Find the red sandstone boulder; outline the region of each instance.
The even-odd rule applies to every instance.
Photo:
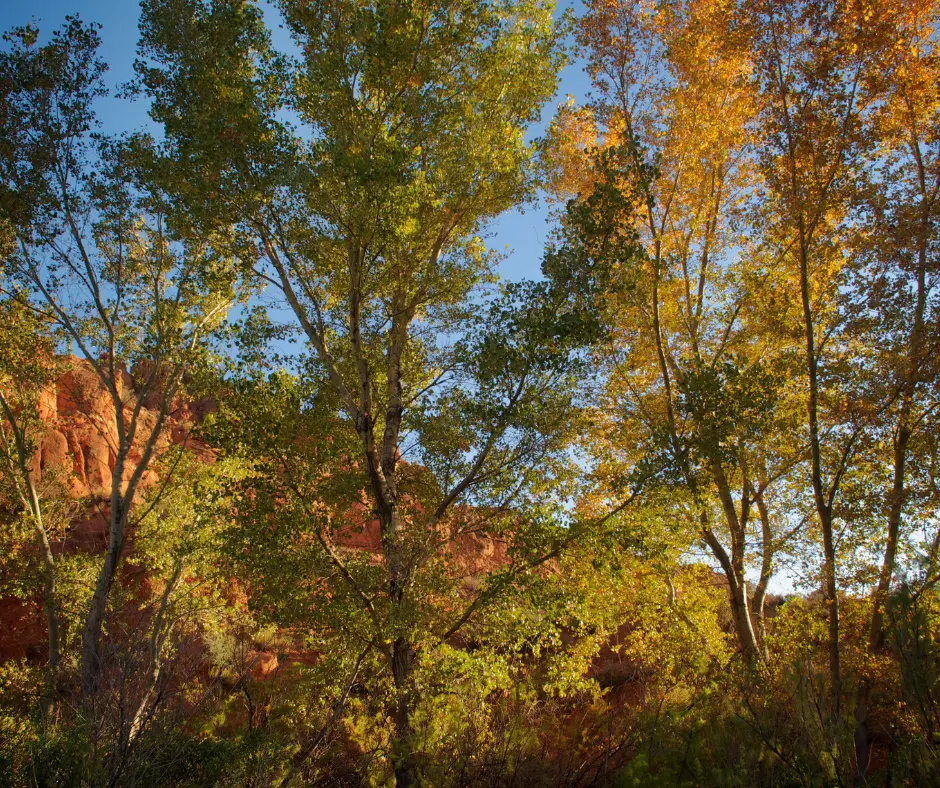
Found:
[[[250,675],[257,680],[267,678],[277,671],[279,664],[278,657],[274,654],[263,651],[249,653],[247,656],[247,661],[250,666]]]

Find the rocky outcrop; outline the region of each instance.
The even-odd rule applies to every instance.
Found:
[[[110,495],[118,438],[114,401],[89,362],[73,357],[65,357],[56,361],[61,370],[53,390],[44,391],[39,402],[39,416],[46,429],[34,459],[33,473],[41,477],[57,473],[74,499],[92,498],[107,499]],[[157,420],[159,403],[147,396],[138,416],[139,426],[123,474],[125,481],[133,473],[147,439]],[[171,410],[157,447],[159,452],[165,451],[172,441],[183,442],[195,420],[193,409],[182,404]],[[136,400],[134,377],[123,368],[117,374],[117,393],[125,408],[125,417],[129,419]],[[157,478],[153,470],[145,474],[142,484],[143,490]]]
[[[89,362],[70,356],[56,359],[57,374],[55,385],[41,392],[37,405],[39,419],[44,429],[32,460],[32,476],[46,494],[62,495],[49,489],[58,487],[74,504],[71,521],[65,531],[54,529],[50,534],[53,553],[82,551],[96,553],[106,549],[109,520],[109,505],[118,441],[114,401]],[[0,601],[0,661],[12,658],[42,656],[45,652],[45,632],[39,601],[3,597]],[[157,445],[157,456],[173,444],[182,445],[207,459],[211,454],[206,446],[190,437],[192,428],[213,408],[210,402],[202,401],[195,404],[173,403]],[[158,416],[159,401],[148,397],[138,415],[139,425],[122,475],[125,482],[133,473]],[[121,367],[117,376],[117,393],[125,408],[125,417],[129,419],[137,397],[134,375]],[[156,470],[145,471],[138,489],[142,493],[157,480]]]

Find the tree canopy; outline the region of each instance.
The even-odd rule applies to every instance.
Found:
[[[934,785],[940,772],[940,492],[937,488],[940,170],[940,6],[933,0],[588,0],[572,13],[540,0],[142,0],[133,79],[109,84],[98,26],[70,15],[58,29],[13,28],[0,49],[0,622],[0,785],[730,786]],[[486,237],[495,218],[539,200],[549,206],[551,226],[536,279],[504,279],[513,252],[496,253]],[[149,128],[102,129],[97,113],[102,99],[146,103]],[[584,69],[591,92],[562,100],[556,93],[562,67]]]

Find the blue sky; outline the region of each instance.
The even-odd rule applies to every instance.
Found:
[[[101,23],[102,57],[109,65],[108,80],[111,88],[132,78],[137,38],[138,3],[133,0],[31,0],[27,2],[9,1],[0,5],[0,27],[3,31],[34,21],[38,23],[41,33],[47,34],[62,23],[67,14],[76,14],[85,21]],[[508,279],[538,278],[542,252],[550,227],[546,205],[540,204],[505,213],[491,224],[487,241],[490,246],[509,253],[501,267],[501,274]],[[145,101],[131,103],[110,98],[100,103],[99,116],[105,132],[114,133],[141,128],[148,124]],[[543,110],[541,122],[532,128],[530,136],[539,136],[551,119],[557,105],[569,94],[582,101],[590,85],[578,59],[574,59],[562,72],[558,95]],[[559,14],[567,7],[580,7],[579,0],[559,0]],[[276,15],[271,13],[271,22],[276,25]]]

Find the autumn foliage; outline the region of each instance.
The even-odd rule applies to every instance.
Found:
[[[99,54],[99,27],[69,16],[54,33],[31,26],[7,32],[0,56],[0,783],[15,786],[851,786],[940,785],[940,399],[940,3],[929,0],[588,0],[562,15],[547,0],[370,2],[363,0],[143,0],[133,80],[115,92]],[[501,279],[511,262],[486,243],[493,219],[535,200],[548,206],[551,227],[536,280]],[[95,111],[102,99],[146,102],[148,129],[101,129]],[[592,89],[581,97],[555,95],[563,66],[583,69]]]

